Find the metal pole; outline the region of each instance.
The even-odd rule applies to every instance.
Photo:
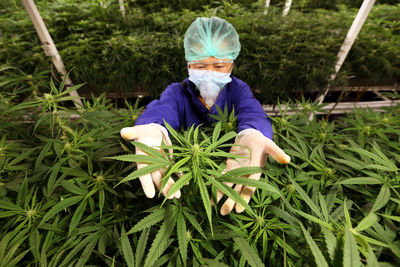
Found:
[[[266,0],[265,5],[264,15],[267,15],[270,4],[270,0]]]
[[[375,0],[364,0],[362,5],[359,10],[352,24],[342,45],[337,55],[337,61],[335,65],[335,71],[330,77],[330,81],[333,81],[336,77],[353,44],[359,33],[367,17],[375,2]],[[324,100],[329,91],[330,87],[328,86],[322,94],[321,93],[313,103],[320,105]],[[311,113],[308,119],[311,121],[314,115]]]
[[[364,23],[371,9],[374,4],[375,0],[364,0],[363,4],[359,10],[357,15],[353,22],[351,27],[348,32],[346,37],[337,55],[337,61],[335,65],[335,72],[331,75],[330,79],[332,82],[335,78],[348,54]],[[329,85],[323,93],[316,99],[315,103],[321,104],[326,96],[329,90]]]
[[[123,0],[118,0],[120,8],[121,14],[122,12],[122,17],[125,18],[126,12],[125,13],[125,8]]]
[[[289,12],[291,7],[292,1],[293,0],[286,0],[284,9],[282,15],[282,16],[286,16]]]
[[[46,55],[52,57],[52,62],[63,79],[67,74],[65,67],[56,47],[52,39],[36,6],[33,0],[22,0],[22,3],[27,11],[30,17],[42,44],[43,49]],[[74,96],[78,97],[74,101],[75,106],[79,107],[83,105],[81,100],[78,94],[75,89],[74,91],[70,92],[70,96]],[[72,86],[72,82],[68,76],[66,78],[65,84],[67,88]]]

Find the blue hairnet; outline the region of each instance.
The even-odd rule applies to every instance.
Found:
[[[202,60],[212,56],[221,59],[227,59],[236,60],[241,48],[238,35],[234,27],[229,23],[223,19],[215,17],[208,18],[204,17],[196,19],[190,26],[186,32],[184,39],[185,59],[189,62],[191,61]]]

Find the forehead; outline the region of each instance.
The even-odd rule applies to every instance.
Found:
[[[228,59],[224,59],[226,58],[222,59],[218,58],[212,56],[212,57],[207,58],[202,60],[197,61],[196,63],[210,63],[219,61],[223,60],[221,61],[231,61]]]

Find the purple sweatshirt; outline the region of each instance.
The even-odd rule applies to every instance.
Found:
[[[140,125],[152,123],[156,123],[164,126],[163,119],[176,130],[180,130],[183,125],[184,130],[194,125],[196,126],[201,124],[206,125],[210,124],[215,121],[208,114],[218,115],[215,105],[217,105],[223,110],[227,104],[229,114],[231,113],[233,106],[237,117],[238,132],[250,128],[258,130],[265,136],[271,139],[273,134],[270,120],[265,113],[259,101],[255,99],[248,85],[244,82],[237,78],[232,77],[232,81],[225,86],[218,96],[215,103],[210,110],[199,100],[199,91],[195,89],[195,85],[186,78],[183,82],[188,86],[183,86],[182,83],[173,83],[168,86],[161,95],[160,100],[153,100],[147,107],[145,111],[136,121],[135,125]]]

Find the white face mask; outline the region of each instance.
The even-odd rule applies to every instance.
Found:
[[[189,68],[189,80],[193,82],[198,88],[202,97],[206,103],[209,107],[213,106],[222,88],[228,83],[232,81],[230,76],[230,72],[228,73],[216,72],[209,70],[198,70]]]

